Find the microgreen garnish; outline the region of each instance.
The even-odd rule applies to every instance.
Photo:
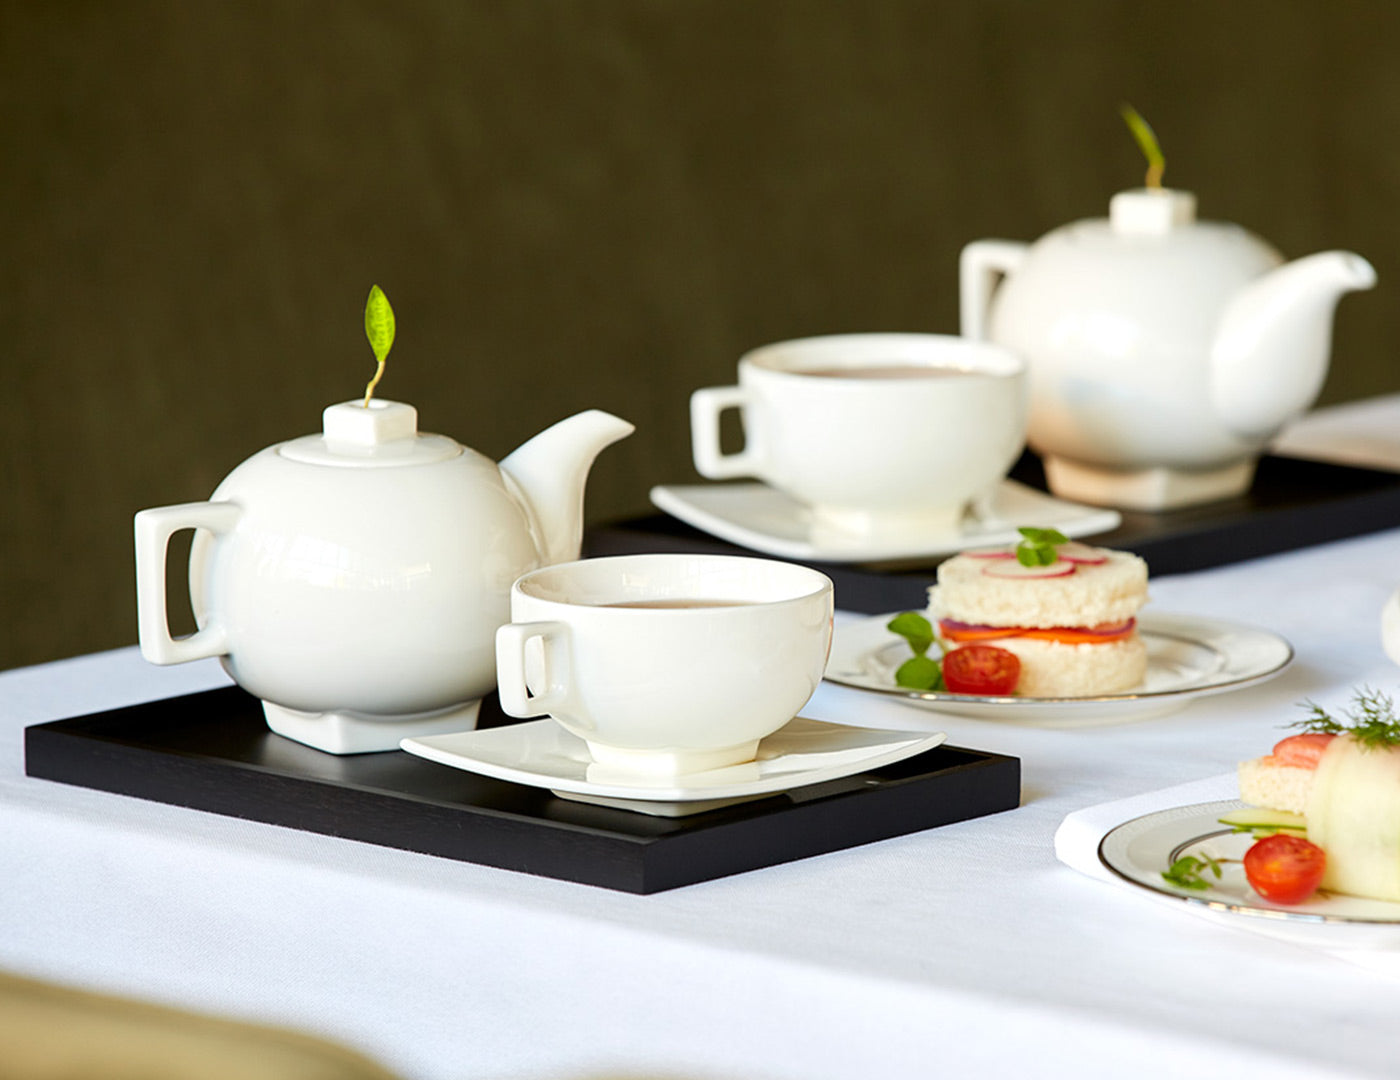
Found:
[[[377,361],[377,370],[366,388],[363,404],[367,409],[374,390],[384,373],[385,363],[395,336],[395,318],[387,297],[377,284],[371,287],[365,310],[365,332]]]
[[[1145,186],[1150,189],[1160,189],[1165,166],[1165,160],[1154,132],[1145,119],[1130,105],[1123,104],[1120,111],[1130,130],[1148,162]]]
[[[1022,527],[1017,530],[1023,538],[1016,547],[1016,558],[1020,564],[1028,567],[1053,565],[1058,559],[1057,546],[1070,542],[1059,530]]]
[[[1161,876],[1167,883],[1189,890],[1205,890],[1212,884],[1204,877],[1205,873],[1210,873],[1218,881],[1222,876],[1222,865],[1230,860],[1219,859],[1204,854],[1199,857],[1187,855],[1176,860]]]
[[[941,661],[927,655],[929,649],[938,642],[930,620],[916,612],[903,612],[890,620],[886,629],[906,639],[915,655],[900,665],[895,674],[895,681],[900,687],[928,691],[944,690]]]
[[[1400,745],[1400,719],[1396,715],[1393,700],[1382,692],[1363,687],[1354,693],[1354,708],[1342,712],[1347,722],[1336,719],[1315,703],[1307,700],[1301,704],[1310,711],[1307,719],[1288,725],[1310,732],[1340,735],[1348,735],[1365,750]]]

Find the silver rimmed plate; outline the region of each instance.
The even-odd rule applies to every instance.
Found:
[[[944,556],[969,548],[1017,542],[1017,526],[1053,527],[1072,538],[1107,532],[1122,522],[1118,511],[1067,502],[1013,480],[1001,481],[980,512],[970,512],[959,527],[940,533],[847,534],[817,527],[807,506],[760,481],[655,486],[649,494],[654,505],[670,515],[713,536],[750,549],[786,558],[832,562],[871,562]]]
[[[1170,613],[1144,613],[1137,622],[1148,651],[1148,669],[1143,684],[1131,690],[1102,696],[1057,698],[993,697],[912,690],[896,685],[893,673],[911,654],[905,641],[885,628],[893,614],[837,625],[825,678],[836,683],[893,696],[911,704],[951,714],[998,721],[1061,726],[1121,723],[1157,716],[1182,708],[1197,697],[1231,691],[1263,681],[1279,673],[1292,660],[1293,650],[1282,636],[1263,630],[1217,619]]]
[[[848,776],[893,763],[940,745],[947,735],[859,728],[798,717],[760,741],[755,761],[681,776],[638,776],[594,764],[584,741],[566,731],[552,718],[493,728],[408,739],[400,744],[405,751],[454,768],[553,791],[562,797],[662,816],[681,816]]]
[[[1341,925],[1372,928],[1364,944],[1400,944],[1400,904],[1351,896],[1319,893],[1299,905],[1277,905],[1260,898],[1248,884],[1240,860],[1254,840],[1247,834],[1236,833],[1218,820],[1222,814],[1246,806],[1235,799],[1170,808],[1133,819],[1110,830],[1101,840],[1098,853],[1101,863],[1117,877],[1158,894],[1216,912],[1290,925],[1290,930]],[[1225,859],[1220,880],[1209,877],[1207,889],[1189,890],[1167,883],[1160,875],[1178,859],[1187,855]],[[1332,939],[1329,943],[1339,946],[1364,942]]]

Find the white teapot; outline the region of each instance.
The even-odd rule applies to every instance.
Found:
[[[1054,230],[1033,245],[1008,241],[976,241],[963,250],[960,268],[962,333],[1018,351],[1028,362],[1030,409],[1027,443],[1043,457],[1049,485],[1055,493],[1075,500],[1132,509],[1160,510],[1228,497],[1249,488],[1258,456],[1281,426],[1311,405],[1323,385],[1328,364],[1333,310],[1342,293],[1372,287],[1376,272],[1361,256],[1341,250],[1313,255],[1285,265],[1277,251],[1237,225],[1196,221],[1195,197],[1187,191],[1148,187],[1114,195],[1108,219],[1079,221]]]
[[[331,405],[323,413],[323,432],[267,447],[237,467],[206,501],[144,510],[135,517],[138,616],[142,653],[162,665],[217,655],[238,684],[261,699],[271,730],[326,751],[343,754],[395,749],[403,738],[473,728],[481,698],[495,687],[494,634],[509,618],[509,590],[516,577],[537,567],[578,558],[582,533],[582,502],[587,473],[600,450],[633,431],[633,425],[599,410],[580,413],[545,430],[498,464],[442,435],[417,434],[417,412],[411,405],[379,400]],[[196,528],[189,568],[191,603],[199,629],[189,637],[174,640],[168,630],[165,581],[167,543],[175,530]]]

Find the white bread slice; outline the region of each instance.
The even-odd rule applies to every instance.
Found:
[[[986,643],[1015,653],[1021,661],[1021,674],[1016,690],[1017,696],[1043,698],[1068,697],[1089,697],[1128,690],[1142,682],[1147,668],[1147,649],[1135,632],[1124,638],[1102,643],[1070,644],[1023,637],[999,638]]]
[[[1238,776],[1241,800],[1254,806],[1304,815],[1317,769],[1281,764],[1272,754],[1238,763]]]
[[[987,626],[1060,627],[1087,627],[1124,622],[1133,617],[1147,600],[1147,565],[1139,556],[1101,548],[1107,559],[1103,564],[1076,564],[1075,573],[1056,577],[1030,578],[1003,578],[984,573],[992,560],[963,554],[945,561],[938,567],[937,584],[929,589],[929,612],[934,617]]]

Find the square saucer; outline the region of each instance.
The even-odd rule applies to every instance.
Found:
[[[766,484],[753,481],[683,485],[659,485],[650,490],[650,499],[657,508],[697,529],[746,548],[789,559],[829,562],[870,562],[951,555],[968,548],[1013,543],[1020,539],[1017,529],[1022,526],[1055,528],[1072,538],[1112,531],[1122,523],[1118,511],[1067,502],[1010,479],[1000,482],[981,514],[968,513],[958,527],[935,533],[839,534],[831,529],[815,529],[810,508]]]
[[[585,743],[550,718],[508,726],[403,740],[403,750],[437,763],[504,780],[547,789],[562,797],[662,816],[681,816],[843,777],[893,763],[940,745],[947,735],[855,727],[798,717],[760,742],[755,761],[681,776],[638,776],[607,769],[592,761]]]

